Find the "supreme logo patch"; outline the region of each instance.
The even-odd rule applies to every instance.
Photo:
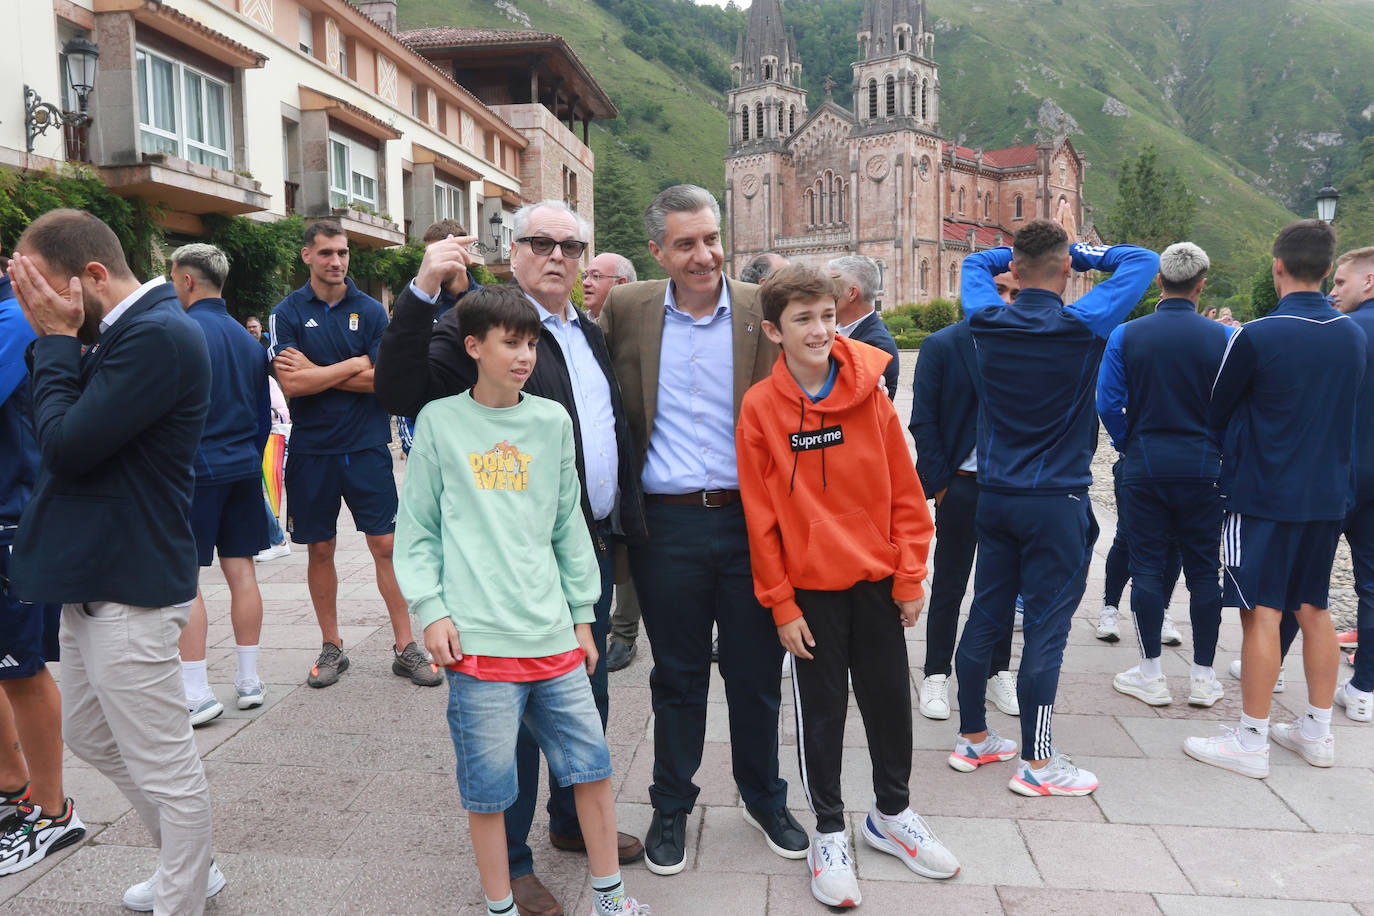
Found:
[[[834,426],[824,426],[818,429],[791,433],[789,437],[792,451],[802,451],[819,449],[843,444],[844,438],[842,427],[837,425]]]

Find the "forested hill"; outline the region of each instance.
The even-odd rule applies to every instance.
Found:
[[[1374,50],[1374,3],[1362,0],[945,0],[928,0],[941,76],[941,127],[948,139],[988,148],[1032,142],[1040,132],[1066,132],[1089,161],[1086,193],[1101,223],[1115,203],[1118,167],[1149,143],[1200,198],[1194,236],[1237,278],[1253,272],[1276,227],[1295,213],[1312,215],[1314,193],[1329,177],[1337,183],[1360,165],[1359,142],[1374,131],[1374,74],[1366,64]],[[697,6],[686,0],[399,0],[401,26],[451,25],[538,29],[563,34],[615,101],[623,116],[592,131],[597,161],[598,246],[629,253],[643,250],[637,215],[658,188],[686,179],[721,192],[726,131],[724,100],[736,35],[747,24],[747,8]],[[822,97],[819,86],[828,74],[839,84],[835,99],[846,105],[862,0],[784,0],[784,19],[794,32],[813,108]],[[1342,238],[1342,245],[1374,241]]]

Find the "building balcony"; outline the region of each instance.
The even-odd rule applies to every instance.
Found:
[[[329,214],[306,218],[307,223],[330,217],[340,223],[351,241],[368,248],[383,248],[405,244],[406,240],[404,229],[395,222],[384,216],[351,207],[335,207]]]
[[[142,198],[172,211],[196,215],[211,213],[238,214],[267,210],[271,202],[271,196],[264,192],[259,182],[248,176],[164,154],[143,154],[140,162],[124,165],[104,165],[97,169],[111,190],[122,196]]]

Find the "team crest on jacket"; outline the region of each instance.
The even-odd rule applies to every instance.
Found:
[[[357,331],[359,328],[359,313],[350,313],[349,322],[349,331]]]
[[[525,491],[528,486],[528,466],[532,460],[532,456],[523,452],[506,440],[483,453],[470,452],[468,459],[478,490],[496,490]]]
[[[841,424],[833,426],[823,426],[818,429],[802,431],[791,433],[789,437],[791,449],[796,452],[826,448],[842,444],[845,440]]]

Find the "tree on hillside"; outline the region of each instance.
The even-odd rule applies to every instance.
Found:
[[[613,141],[606,145],[598,155],[594,190],[596,225],[596,250],[620,254],[630,259],[641,279],[663,276],[660,267],[648,252],[642,216],[651,198],[632,177],[624,157]]]
[[[1118,196],[1117,203],[1102,226],[1109,242],[1136,244],[1158,252],[1174,242],[1190,240],[1199,200],[1187,187],[1174,169],[1164,171],[1159,165],[1157,152],[1152,145],[1145,145],[1134,160],[1126,160],[1121,163],[1117,184]]]
[[[1337,214],[1333,224],[1337,232],[1338,250],[1342,251],[1358,247],[1374,244],[1374,137],[1367,137],[1359,144],[1359,162],[1340,182],[1342,196],[1337,209]]]

